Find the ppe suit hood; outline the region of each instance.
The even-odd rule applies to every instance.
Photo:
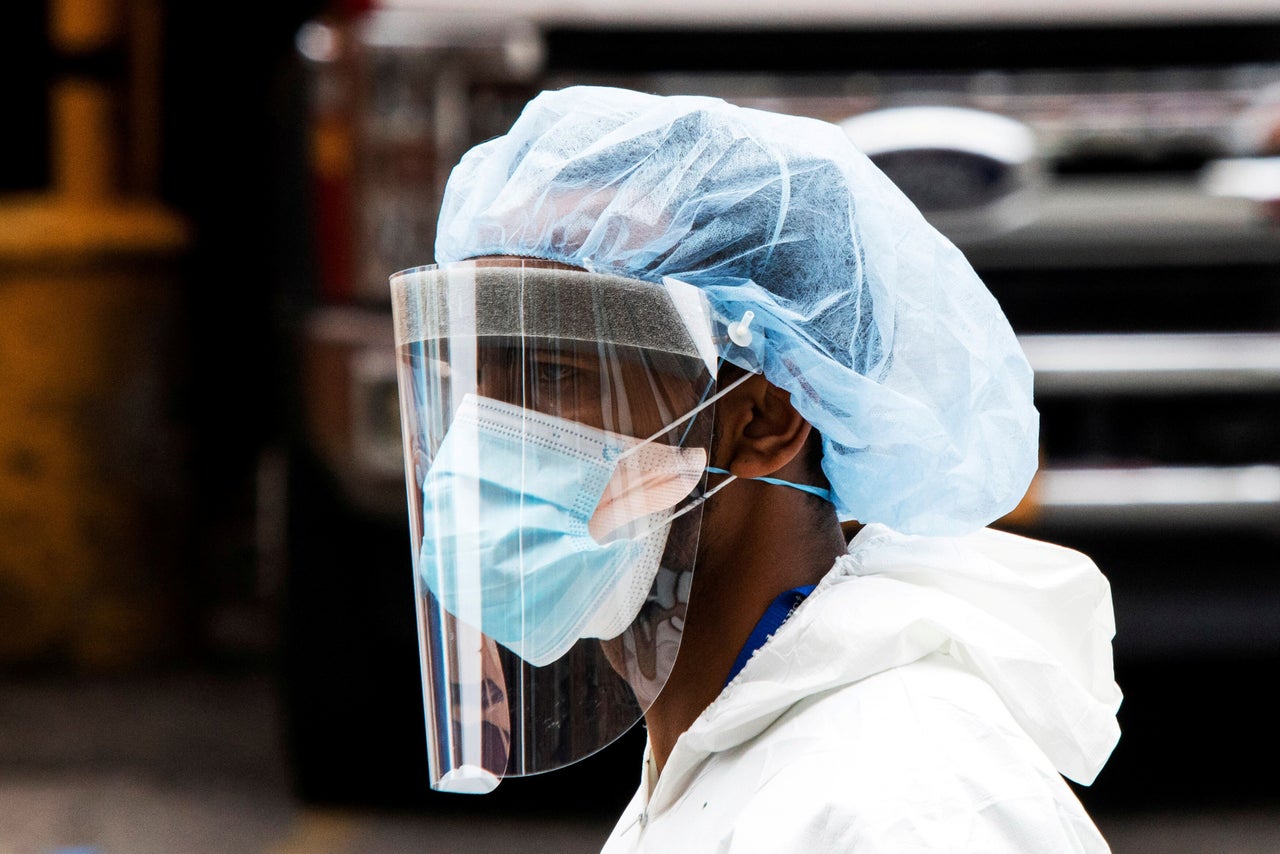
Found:
[[[733,749],[763,732],[796,703],[938,653],[950,656],[990,685],[1017,723],[1063,775],[1084,785],[1092,782],[1116,744],[1120,733],[1115,716],[1122,697],[1113,677],[1110,642],[1115,632],[1109,584],[1090,559],[1072,550],[987,529],[960,539],[907,536],[880,525],[867,525],[810,596],[680,739],[661,781],[666,790],[680,789],[681,780],[665,778],[693,771],[704,756]]]

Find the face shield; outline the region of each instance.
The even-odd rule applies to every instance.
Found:
[[[657,284],[563,268],[547,261],[485,259],[407,270],[391,278],[430,771],[434,789],[475,793],[491,791],[502,777],[541,773],[581,760],[616,739],[639,719],[664,685],[678,651],[695,560],[711,438],[719,345],[725,336],[700,290],[673,280]]]

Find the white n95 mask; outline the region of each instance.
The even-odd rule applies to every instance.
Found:
[[[469,393],[462,399],[422,484],[424,526],[419,566],[423,581],[448,610],[537,667],[561,658],[579,638],[612,638],[622,633],[640,610],[657,574],[676,506],[696,489],[706,469],[707,455],[702,447],[687,448],[621,435]]]

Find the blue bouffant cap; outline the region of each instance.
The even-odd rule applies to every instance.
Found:
[[[1031,370],[1002,311],[963,256],[833,124],[737,107],[709,97],[658,97],[612,88],[578,87],[541,94],[529,103],[508,134],[472,148],[450,175],[439,223],[436,257],[442,263],[487,255],[531,256],[656,283],[669,276],[700,288],[721,317],[736,319],[753,310],[751,352],[728,357],[791,393],[794,406],[824,436],[823,466],[842,518],[884,523],[906,533],[960,535],[1011,511],[1024,494],[1037,465],[1038,415],[1032,404]]]

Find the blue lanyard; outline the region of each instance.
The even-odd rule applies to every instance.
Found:
[[[814,589],[816,585],[805,585],[796,587],[779,594],[768,607],[756,625],[734,663],[726,682],[726,686],[735,678],[755,652],[766,643]]]

